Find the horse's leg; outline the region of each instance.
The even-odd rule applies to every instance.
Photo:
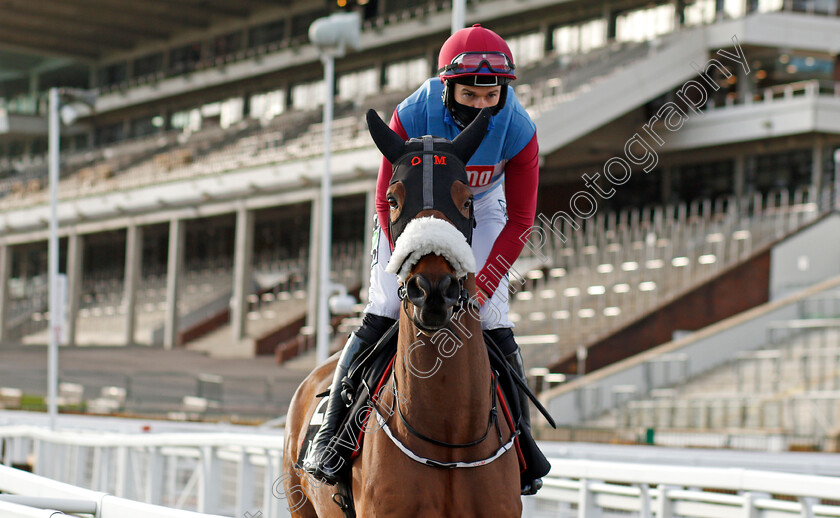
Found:
[[[301,477],[296,469],[292,465],[289,472],[284,472],[284,487],[285,493],[282,495],[285,501],[280,505],[285,505],[293,518],[317,518],[318,515],[306,491],[310,491],[305,481]],[[281,496],[275,494],[275,498]]]
[[[313,481],[304,471],[295,465],[300,452],[301,441],[317,403],[316,395],[324,390],[332,376],[338,357],[334,355],[323,364],[316,368],[301,384],[291,400],[286,423],[282,467],[283,495],[275,493],[275,497],[285,499],[284,504],[289,510],[294,518],[321,518],[333,516],[332,508],[339,508],[329,500],[330,496],[326,494],[325,487]]]
[[[285,506],[294,518],[317,518],[317,514],[306,493],[306,487],[302,482],[301,472],[294,466],[299,453],[300,437],[308,422],[308,417],[312,403],[308,401],[313,391],[314,380],[306,380],[297,390],[290,404],[285,432],[281,479],[283,483],[282,494],[277,490],[281,488],[273,488],[273,496],[284,501],[279,504]]]

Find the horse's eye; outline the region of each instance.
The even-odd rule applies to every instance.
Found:
[[[391,209],[395,209],[398,207],[398,203],[396,199],[392,196],[387,197],[387,201]]]
[[[473,200],[471,199],[467,199],[464,203],[463,207],[464,209],[468,209],[472,206],[473,202]]]

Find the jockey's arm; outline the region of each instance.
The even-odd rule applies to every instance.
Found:
[[[508,272],[509,268],[518,257],[524,246],[524,238],[534,222],[536,210],[539,170],[539,150],[536,132],[527,145],[517,154],[508,161],[505,167],[505,191],[507,203],[508,220],[494,243],[485,265],[476,277],[478,288],[486,295],[486,299],[492,297],[502,277]]]
[[[392,165],[383,155],[378,175],[376,191],[376,199],[375,204],[379,225],[393,249],[393,243],[391,242],[389,224],[389,205],[386,199],[386,192],[389,186],[393,174]],[[401,136],[403,139],[408,140],[407,132],[405,131],[399,118],[397,110],[395,109],[389,125],[391,129]]]

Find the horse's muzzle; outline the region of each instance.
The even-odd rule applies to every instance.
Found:
[[[422,331],[435,331],[441,329],[447,325],[453,313],[453,309],[457,302],[460,294],[460,285],[457,278],[451,274],[446,274],[437,279],[431,279],[420,273],[409,278],[406,282],[406,297],[415,306],[414,321]]]

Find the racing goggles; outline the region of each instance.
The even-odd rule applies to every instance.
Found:
[[[492,73],[512,75],[515,67],[506,54],[499,52],[464,52],[455,57],[450,64],[446,66],[439,72],[444,75],[458,75],[482,73],[482,68]]]

